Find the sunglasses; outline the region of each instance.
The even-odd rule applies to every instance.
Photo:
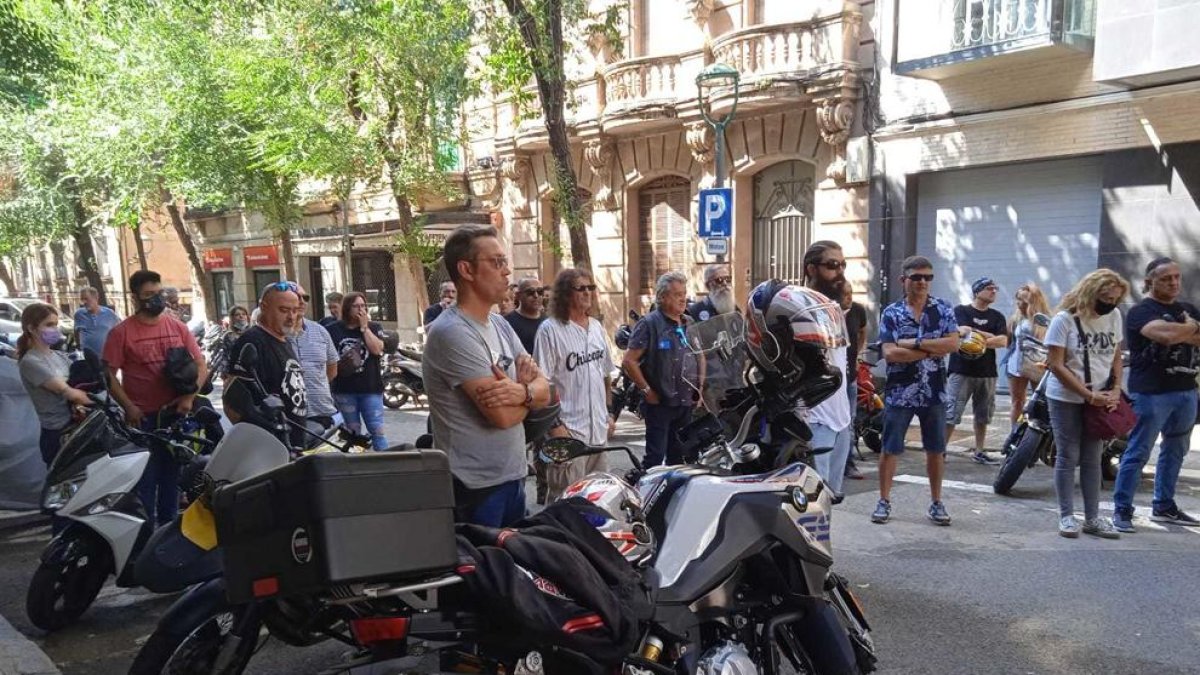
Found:
[[[577,292],[594,292],[597,288],[597,286],[593,284],[574,286],[573,290]]]
[[[934,278],[934,274],[908,274],[905,278],[911,281],[916,282],[932,282]]]
[[[827,260],[815,264],[817,266],[830,271],[841,271],[847,269],[847,263],[843,261],[831,260]]]
[[[731,284],[732,280],[732,276],[724,276],[720,277],[714,277],[708,282],[712,285],[727,285]]]
[[[548,291],[548,287],[542,287],[538,288],[532,288],[526,289],[520,293],[523,295],[530,296],[540,295],[544,295]]]
[[[295,282],[287,281],[279,281],[271,284],[264,288],[263,295],[264,299],[268,291],[289,292],[295,293],[303,302],[307,303],[311,299],[309,295],[301,292],[299,286]]]
[[[485,260],[489,262],[498,270],[509,268],[509,259],[504,256],[494,256],[496,257],[482,258],[477,258],[473,261],[477,263]]]

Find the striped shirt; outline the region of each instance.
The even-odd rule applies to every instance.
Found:
[[[564,323],[555,318],[549,318],[541,324],[535,338],[535,359],[550,381],[555,384],[560,398],[560,418],[572,436],[590,445],[604,445],[607,441],[608,415],[605,380],[614,368],[601,323],[590,317],[587,329],[572,321]]]
[[[335,364],[338,360],[338,354],[334,343],[327,330],[316,322],[304,317],[303,322],[303,331],[297,336],[288,338],[299,359],[304,379],[307,404],[307,415],[312,416],[334,416],[337,411],[330,389],[326,368],[328,364]]]

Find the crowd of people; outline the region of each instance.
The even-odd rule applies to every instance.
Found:
[[[1200,526],[1174,502],[1175,486],[1197,416],[1197,369],[1200,364],[1200,310],[1181,300],[1181,268],[1170,258],[1157,258],[1145,268],[1144,297],[1124,317],[1118,308],[1130,293],[1129,282],[1103,268],[1086,275],[1063,298],[1052,319],[1045,294],[1032,282],[1015,289],[1013,316],[1006,317],[994,308],[1002,289],[988,276],[970,284],[971,302],[957,306],[929,294],[935,272],[931,260],[914,255],[901,263],[902,298],[881,309],[877,339],[886,365],[878,501],[869,518],[880,525],[891,519],[893,478],[913,419],[917,419],[930,489],[929,520],[943,526],[952,522],[941,494],[948,440],[971,403],[974,462],[998,464],[985,446],[1001,372],[1008,378],[1014,427],[1030,390],[1044,377],[1057,454],[1055,480],[1061,535],[1114,538],[1133,531],[1133,498],[1152,448],[1162,437],[1152,505],[1153,520]],[[433,444],[449,453],[460,520],[505,527],[524,516],[527,441],[534,431],[603,445],[615,431],[611,407],[614,365],[603,328],[595,317],[597,284],[587,269],[563,268],[549,285],[532,276],[512,281],[509,260],[495,228],[469,225],[456,229],[446,241],[443,259],[449,277],[424,315],[426,342],[423,364]],[[328,315],[318,322],[304,316],[311,298],[297,283],[284,281],[265,288],[254,316],[238,305],[227,316],[231,354],[252,343],[258,355],[252,371],[293,420],[331,426],[339,414],[353,430],[366,430],[376,451],[385,449],[381,367],[385,336],[361,292],[331,293],[324,298]],[[207,365],[157,273],[141,270],[129,279],[137,313],[123,320],[98,303],[95,289],[82,289],[75,324],[81,346],[102,355],[112,380],[111,392],[133,427],[161,428],[192,409]],[[688,304],[689,277],[677,270],[660,276],[654,287],[654,307],[635,326],[619,366],[644,396],[645,466],[684,462],[679,432],[705,400],[692,384],[704,362],[694,356],[685,331],[690,324],[738,311],[729,265],[715,263],[703,270],[704,298]],[[858,355],[867,345],[867,309],[853,300],[842,247],[831,240],[811,244],[803,257],[804,284],[843,310],[846,340],[829,351],[830,364],[844,374],[839,392],[802,413],[811,430],[815,466],[835,495],[843,494],[843,478],[862,478],[853,460]],[[55,308],[38,304],[24,310],[19,369],[40,417],[42,458],[51,461],[74,408],[88,403],[86,394],[67,385],[68,361],[55,347],[62,340]],[[1101,441],[1088,432],[1088,416],[1121,406],[1125,395],[1137,416],[1114,488],[1112,520],[1099,514]],[[172,519],[178,501],[173,463],[153,460],[138,490],[146,509],[161,523]],[[538,503],[555,499],[582,476],[605,468],[604,454],[557,465],[536,465]],[[234,421],[254,415],[245,377],[235,366],[225,375],[225,412]],[[1049,358],[1041,364],[1023,348],[1030,342],[1044,343]],[[1083,522],[1074,516],[1076,468],[1083,501]],[[1120,353],[1130,350],[1127,385]]]

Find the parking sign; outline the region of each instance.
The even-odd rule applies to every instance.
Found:
[[[699,237],[730,237],[732,233],[732,188],[714,188],[699,191]]]

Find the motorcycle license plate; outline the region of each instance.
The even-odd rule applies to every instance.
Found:
[[[213,514],[201,501],[197,499],[183,513],[181,524],[181,532],[186,538],[197,546],[206,551],[214,549],[217,545],[217,536]]]

